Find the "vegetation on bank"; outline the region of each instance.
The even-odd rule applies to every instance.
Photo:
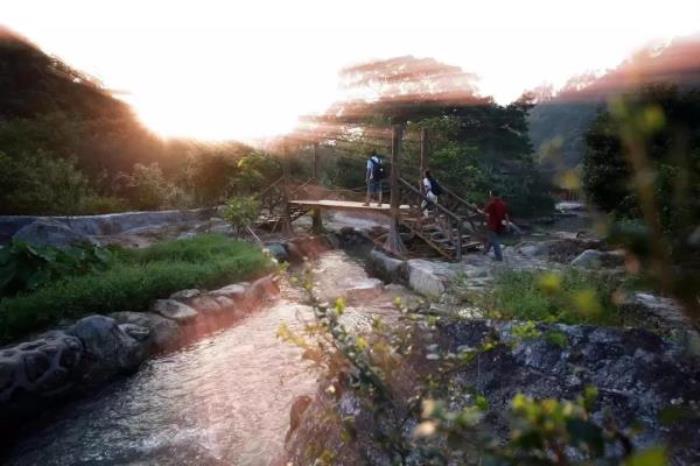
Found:
[[[479,299],[479,304],[486,309],[490,317],[500,319],[574,324],[617,325],[621,324],[621,315],[613,300],[618,291],[615,283],[608,278],[594,273],[569,268],[560,272],[556,271],[542,272],[527,270],[507,270],[497,275],[492,289],[485,295]]]
[[[112,312],[128,310],[145,310],[154,299],[165,297],[178,290],[190,288],[201,288],[208,289],[261,275],[272,267],[270,260],[260,249],[248,243],[216,235],[202,235],[193,238],[168,241],[140,250],[114,250],[108,263],[103,270],[93,270],[89,273],[67,273],[53,278],[32,291],[0,298],[0,341],[9,341],[30,332],[42,329],[63,319],[73,319],[89,313],[106,314]]]

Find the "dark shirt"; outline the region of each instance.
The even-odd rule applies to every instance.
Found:
[[[508,209],[506,203],[501,199],[496,197],[491,199],[486,206],[484,210],[488,215],[487,221],[488,229],[494,232],[498,233],[502,232],[505,228],[502,221],[506,218]]]

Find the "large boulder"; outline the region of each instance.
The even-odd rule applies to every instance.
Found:
[[[109,316],[114,319],[120,324],[133,324],[150,330],[148,337],[147,342],[151,349],[155,351],[159,351],[171,349],[175,347],[180,339],[181,335],[181,328],[175,321],[154,313],[146,312],[139,312],[123,311],[110,314]]]
[[[169,319],[171,319],[179,323],[184,323],[195,319],[198,315],[197,311],[188,305],[173,299],[160,299],[155,301],[152,307],[153,312]]]
[[[377,249],[373,249],[370,254],[369,259],[370,270],[379,277],[388,282],[395,283],[406,283],[408,278],[407,266],[405,261],[392,257]]]
[[[79,338],[62,331],[52,331],[36,339],[9,347],[0,350],[0,413],[20,408],[19,404],[27,403],[37,399],[48,399],[55,395],[61,394],[71,388],[74,384],[80,363],[83,358],[83,346]]]
[[[79,320],[70,328],[68,332],[79,339],[83,345],[85,357],[83,361],[85,373],[83,375],[85,379],[91,382],[104,380],[118,373],[135,370],[146,357],[148,353],[143,336],[147,336],[151,332],[147,328],[132,324],[122,324],[128,327],[122,327],[112,318],[100,315],[92,315]]]
[[[625,321],[665,335],[669,335],[695,354],[700,354],[700,335],[680,304],[670,298],[661,297],[650,293],[642,292],[636,292],[628,295],[620,305],[620,312],[624,314]]]
[[[62,248],[84,244],[99,244],[99,242],[91,237],[73,230],[64,224],[57,221],[49,220],[38,220],[21,228],[14,234],[13,239],[25,242],[29,244],[40,246],[50,246]]]
[[[441,262],[418,259],[407,260],[409,286],[416,292],[426,296],[435,298],[440,296],[445,292],[447,284],[454,278],[456,274],[454,270],[450,268],[449,264]]]

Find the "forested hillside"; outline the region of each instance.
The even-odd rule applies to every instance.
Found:
[[[259,157],[251,148],[236,142],[216,145],[185,141],[165,141],[148,131],[139,121],[129,106],[114,96],[96,81],[6,29],[0,29],[0,213],[9,214],[91,213],[124,210],[198,206],[219,202],[227,196],[241,169],[239,162],[243,156]]]
[[[585,150],[585,133],[592,123],[598,111],[605,109],[606,103],[609,99],[644,85],[662,82],[678,85],[681,89],[691,87],[700,80],[700,45],[695,37],[677,40],[661,48],[649,47],[639,52],[622,63],[618,67],[598,77],[590,73],[572,78],[562,89],[555,93],[547,89],[539,89],[535,91],[538,101],[537,105],[530,111],[529,118],[530,135],[535,149],[541,156],[545,156],[544,165],[551,168],[556,164],[569,168],[575,167],[582,162]]]

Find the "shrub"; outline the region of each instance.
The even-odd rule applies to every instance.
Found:
[[[128,198],[131,205],[138,209],[147,210],[154,210],[168,205],[170,199],[173,192],[174,188],[171,184],[167,182],[160,167],[156,162],[149,165],[144,165],[138,163],[134,165],[131,175],[125,175],[122,183],[125,197]]]
[[[94,272],[107,267],[111,258],[111,254],[109,250],[97,246],[83,247],[74,247],[63,249],[46,246],[34,246],[18,241],[13,241],[10,245],[0,250],[0,297],[13,295],[19,292],[34,290],[51,281],[66,275],[75,275]]]
[[[41,151],[32,154],[24,153],[14,158],[0,152],[0,213],[23,214],[62,214],[73,213],[86,197],[92,195],[92,191],[85,176],[76,166],[75,160],[57,157],[53,154],[45,151]]]
[[[241,196],[237,197],[234,197],[228,200],[223,213],[223,218],[230,223],[237,233],[254,222],[258,217],[260,210],[260,202],[252,196]]]

